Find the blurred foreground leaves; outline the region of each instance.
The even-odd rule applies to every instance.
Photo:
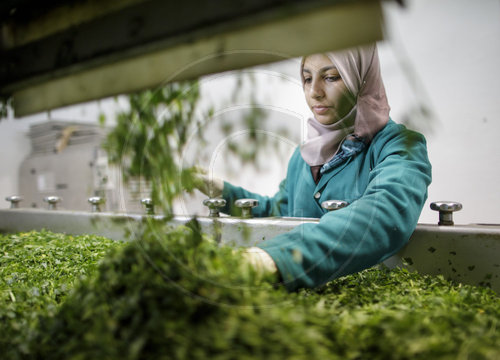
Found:
[[[120,165],[125,182],[132,178],[141,178],[151,183],[153,202],[162,208],[164,214],[168,216],[172,214],[172,205],[175,198],[185,190],[189,192],[195,188],[194,180],[196,171],[193,167],[181,168],[181,157],[189,136],[198,121],[195,113],[199,98],[199,87],[197,81],[176,82],[157,89],[147,90],[129,95],[130,109],[118,114],[116,121],[116,125],[109,134],[104,144],[110,163]],[[204,116],[210,117],[210,112]]]

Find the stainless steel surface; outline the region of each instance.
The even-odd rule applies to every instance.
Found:
[[[400,266],[423,274],[440,275],[461,283],[491,287],[495,292],[500,293],[500,225],[483,225],[479,224],[446,226],[440,226],[432,224],[419,224],[407,245],[395,255],[385,260],[385,264],[391,267]],[[146,218],[139,214],[94,213],[70,211],[35,209],[8,209],[0,210],[0,232],[19,232],[44,229],[71,234],[95,234],[118,240],[127,240],[139,237]],[[286,232],[304,223],[317,223],[320,219],[308,218],[259,218],[245,219],[230,217],[211,218],[207,217],[197,217],[203,232],[210,234],[220,243],[233,246],[252,246]],[[167,222],[173,226],[187,223],[192,218],[184,216],[177,216]],[[156,215],[154,219],[162,219],[164,217]]]
[[[11,203],[10,208],[19,208],[19,201],[20,203],[23,199],[21,196],[17,195],[13,195],[5,198],[5,200],[10,202]]]
[[[203,204],[209,208],[209,216],[212,217],[220,217],[220,209],[224,207],[226,204],[226,200],[221,198],[211,198],[203,200]]]
[[[95,196],[89,198],[88,201],[91,205],[91,212],[101,212],[101,210],[100,205],[105,203],[105,198]]]
[[[345,207],[348,205],[348,202],[341,200],[327,200],[323,202],[322,202],[321,206],[325,209],[330,211],[334,211]]]
[[[253,217],[251,212],[252,208],[258,206],[259,202],[255,199],[250,199],[246,198],[244,199],[239,199],[235,201],[235,206],[241,208],[242,212],[242,217],[245,218],[249,218]]]
[[[0,209],[0,232],[19,232],[46,229],[52,231],[73,234],[97,234],[116,240],[126,240],[138,234],[145,221],[146,217],[141,214],[108,213],[110,212],[94,213],[77,211],[34,209],[28,208],[26,209]],[[320,219],[306,218],[257,218],[245,219],[230,217],[211,218],[207,217],[197,217],[203,231],[214,236],[220,243],[237,246],[251,246],[288,231],[301,224],[308,222],[318,222]],[[176,216],[167,222],[175,226],[187,223],[193,218],[186,216]],[[159,220],[166,219],[161,215],[155,215],[154,219]]]
[[[443,226],[419,224],[413,234],[409,242],[398,254],[385,261],[386,264],[392,267],[397,266],[403,266],[423,274],[440,275],[461,283],[485,286],[490,287],[500,295],[500,225],[481,225],[477,224],[465,225]]]
[[[145,198],[141,199],[141,204],[143,204],[145,208],[146,212],[146,214],[151,215],[152,215],[155,213],[154,208],[154,204],[152,199],[150,198]]]
[[[43,201],[48,203],[48,209],[51,210],[56,210],[57,208],[57,204],[63,199],[57,196],[47,196],[45,197],[44,197]]]
[[[453,212],[458,211],[462,209],[462,204],[457,202],[451,201],[439,201],[430,203],[430,207],[432,210],[439,211],[439,220],[438,225],[446,225],[444,226],[454,225],[453,218]]]

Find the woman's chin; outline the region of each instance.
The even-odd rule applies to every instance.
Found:
[[[320,123],[323,125],[330,125],[334,124],[334,123],[339,120],[335,117],[330,115],[321,115],[315,114],[315,119]]]

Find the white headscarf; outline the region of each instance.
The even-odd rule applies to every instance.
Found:
[[[339,52],[334,52],[326,54],[337,68],[343,81],[356,100],[352,109],[345,117],[330,125],[323,125],[314,118],[308,119],[308,132],[307,139],[300,147],[301,154],[304,160],[311,166],[326,164],[338,151],[343,140],[349,135],[355,135],[358,139],[361,138],[366,144],[370,142],[377,132],[381,130],[387,123],[389,119],[389,107],[380,71],[380,65],[376,45],[372,44]],[[303,71],[304,59],[303,57],[300,74],[304,85]]]

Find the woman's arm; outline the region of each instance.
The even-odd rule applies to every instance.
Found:
[[[369,150],[373,166],[370,172],[368,185],[362,196],[347,207],[324,215],[318,224],[304,224],[291,231],[259,244],[274,260],[288,289],[293,290],[303,287],[316,287],[338,277],[364,269],[379,263],[396,252],[405,245],[415,228],[422,208],[427,197],[427,188],[431,181],[431,166],[428,160],[424,136],[395,125],[397,131],[386,132],[375,138]]]
[[[254,217],[277,216],[284,216],[288,214],[288,203],[287,196],[286,179],[280,183],[278,192],[273,197],[263,196],[246,190],[240,187],[235,186],[225,181],[222,193],[222,197],[226,200],[227,204],[221,211],[231,215],[239,215],[239,209],[234,206],[234,202],[239,199],[246,198],[251,198],[259,200],[259,205],[251,210]]]

